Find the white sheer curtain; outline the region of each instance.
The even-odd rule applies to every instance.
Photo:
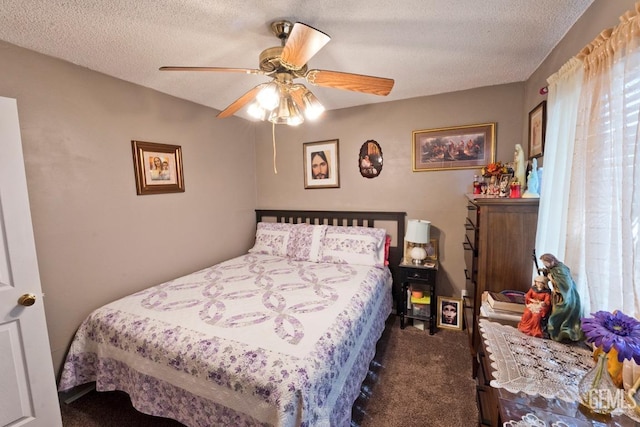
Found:
[[[605,31],[576,57],[583,65],[574,69],[573,60],[549,80],[549,112],[541,205],[537,241],[539,251],[554,253],[570,267],[582,299],[585,314],[598,310],[621,310],[629,315],[640,317],[640,151],[638,136],[640,113],[640,1],[635,11],[625,14],[616,28]],[[579,101],[576,106],[576,82],[582,88],[578,90]]]
[[[543,196],[540,200],[536,242],[536,248],[538,256],[550,252],[560,259],[564,259],[565,253],[569,185],[572,156],[576,129],[578,105],[583,81],[583,73],[582,62],[573,57],[569,62],[562,67],[557,73],[548,78],[548,94],[547,105],[548,109],[544,160],[543,177],[540,191]]]

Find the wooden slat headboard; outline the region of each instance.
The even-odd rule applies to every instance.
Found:
[[[406,212],[380,212],[358,211],[324,211],[302,210],[268,210],[256,209],[256,222],[275,222],[320,224],[344,226],[356,226],[377,227],[386,229],[388,234],[392,236],[392,241],[389,253],[389,267],[392,272],[394,281],[394,292],[398,292],[399,280],[398,266],[402,260],[404,248],[405,222]]]

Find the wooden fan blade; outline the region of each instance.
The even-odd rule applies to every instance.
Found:
[[[217,115],[218,118],[225,118],[231,116],[240,109],[255,98],[258,93],[265,85],[265,83],[258,85],[247,92],[231,104]]]
[[[388,95],[392,89],[395,81],[391,79],[364,75],[324,70],[310,70],[305,76],[308,82],[315,85],[329,87],[346,90],[373,94],[383,96]]]
[[[265,74],[262,70],[254,69],[236,68],[214,67],[201,67],[179,66],[164,66],[159,68],[160,71],[198,71],[221,72],[235,72],[240,73],[261,75]]]
[[[281,64],[286,68],[294,70],[300,70],[308,61],[312,57],[326,45],[330,41],[330,37],[326,34],[314,28],[302,23],[295,23],[289,35],[286,43],[283,49],[281,57]]]

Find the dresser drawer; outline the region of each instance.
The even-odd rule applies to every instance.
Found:
[[[467,221],[471,223],[474,228],[478,228],[479,207],[473,203],[469,202],[467,205]]]
[[[493,427],[499,425],[499,414],[498,401],[495,390],[490,385],[490,376],[488,366],[488,361],[483,351],[477,353],[478,367],[476,381],[476,391],[480,425]]]
[[[480,387],[476,387],[476,396],[478,409],[479,421],[479,426],[498,427],[499,419],[499,412],[495,397],[490,389]]]
[[[474,256],[474,252],[471,250],[465,250],[464,255],[465,265],[465,269],[468,273],[465,276],[471,279],[477,280],[477,257]]]
[[[465,231],[466,241],[470,242],[474,251],[477,247],[478,235],[478,231],[468,219],[467,218],[467,222],[465,224]]]

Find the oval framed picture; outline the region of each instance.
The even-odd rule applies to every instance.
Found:
[[[361,147],[359,153],[358,164],[361,175],[366,178],[375,178],[381,173],[383,165],[383,154],[380,145],[374,140],[367,140]]]

